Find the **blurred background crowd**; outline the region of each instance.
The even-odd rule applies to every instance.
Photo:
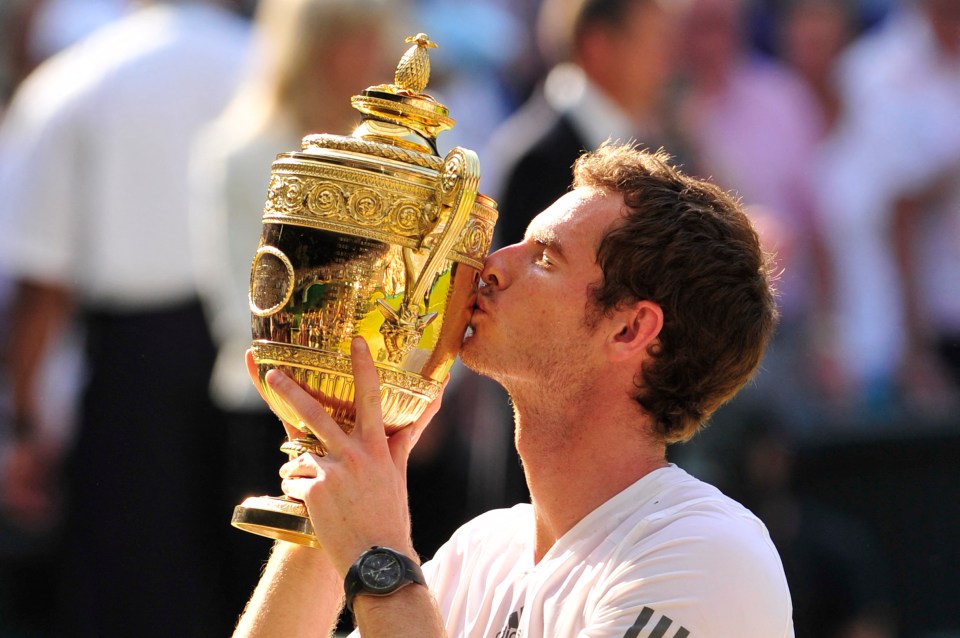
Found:
[[[448,107],[459,125],[438,139],[441,155],[457,144],[480,152],[483,190],[500,204],[496,245],[518,242],[528,221],[567,188],[575,156],[609,138],[664,149],[689,173],[711,178],[743,200],[775,260],[782,321],[757,377],[693,442],[671,448],[670,459],[743,501],[766,522],[783,557],[795,604],[798,638],[957,638],[960,630],[954,599],[960,588],[960,338],[960,0],[245,0],[150,2],[127,0],[1,0],[0,22],[0,637],[228,635],[256,579],[271,542],[229,527],[231,508],[249,494],[277,494],[281,429],[248,384],[242,358],[250,340],[247,285],[272,158],[312,132],[349,133],[359,120],[348,99],[365,87],[390,81],[406,35],[423,31],[436,43],[428,92]],[[409,474],[415,543],[426,558],[468,516],[527,498],[512,443],[510,403],[497,386],[456,366],[440,413],[415,450]]]

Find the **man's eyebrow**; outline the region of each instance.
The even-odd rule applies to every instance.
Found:
[[[556,233],[549,229],[535,228],[528,228],[527,237],[538,244],[548,248],[562,258],[564,254],[562,245]]]

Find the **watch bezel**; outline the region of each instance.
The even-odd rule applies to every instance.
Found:
[[[391,593],[403,580],[405,573],[404,566],[394,552],[378,549],[364,554],[359,562],[357,574],[366,592],[373,594]],[[384,559],[388,560],[391,567],[391,573],[392,578],[389,583],[382,585],[370,577],[368,564]]]

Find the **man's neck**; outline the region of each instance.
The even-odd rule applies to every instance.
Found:
[[[516,408],[517,445],[522,459],[536,518],[536,536],[535,561],[539,561],[555,542],[592,511],[649,473],[666,465],[664,444],[653,441],[644,434],[646,427],[636,406],[626,405],[618,410],[612,408],[602,397],[599,401],[572,401],[566,407],[555,402],[541,402],[538,406],[514,399]]]

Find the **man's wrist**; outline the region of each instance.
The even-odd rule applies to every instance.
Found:
[[[411,584],[427,585],[419,564],[408,556],[396,550],[387,547],[373,546],[362,553],[348,570],[344,582],[346,608],[352,612],[354,598],[359,595],[388,596]]]

